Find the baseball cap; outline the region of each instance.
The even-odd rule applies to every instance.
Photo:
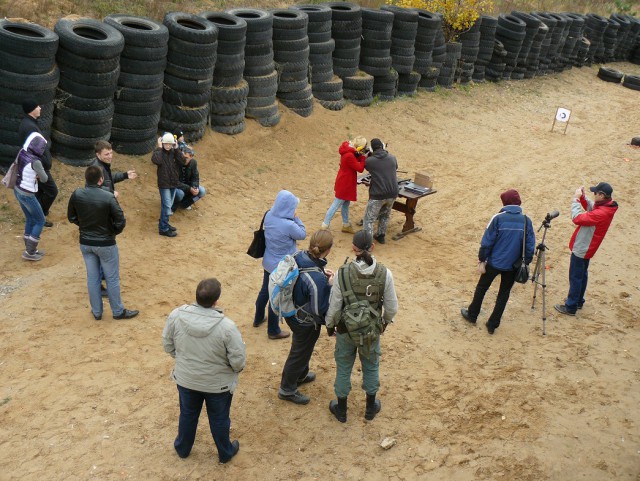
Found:
[[[608,183],[604,182],[599,182],[596,186],[590,187],[590,191],[595,193],[600,192],[604,193],[607,197],[611,197],[613,190],[612,186]]]

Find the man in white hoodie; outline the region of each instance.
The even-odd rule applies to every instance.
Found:
[[[331,337],[337,331],[335,348],[336,376],[334,387],[337,399],[330,402],[329,409],[340,422],[347,422],[347,398],[351,388],[351,375],[357,352],[361,360],[363,379],[362,386],[366,394],[365,420],[372,420],[381,408],[381,403],[376,397],[379,386],[380,336],[397,313],[398,303],[391,271],[379,262],[370,254],[374,247],[372,234],[364,230],[356,233],[353,238],[352,249],[356,256],[355,260],[340,267],[333,283],[326,319],[327,331]]]
[[[221,291],[220,282],[214,278],[202,280],[198,285],[196,292],[196,303],[179,307],[169,315],[163,333],[163,345],[166,352],[177,360],[172,375],[177,385],[180,403],[180,412],[178,433],[173,446],[181,458],[188,457],[194,444],[198,422],[203,403],[206,403],[210,429],[217,448],[220,463],[226,463],[239,452],[239,441],[230,442],[230,410],[233,393],[237,385],[239,374],[245,367],[246,359],[246,349],[241,335],[234,322],[225,316],[217,304]]]

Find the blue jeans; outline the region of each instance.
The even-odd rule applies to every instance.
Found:
[[[339,208],[341,208],[342,221],[344,225],[349,224],[349,213],[350,201],[341,199],[335,198],[333,202],[327,212],[324,219],[324,224],[329,225],[332,219]]]
[[[234,455],[234,449],[230,440],[230,409],[233,395],[229,392],[217,393],[206,393],[193,390],[177,385],[179,396],[180,410],[178,434],[174,442],[174,447],[180,458],[186,458],[190,453],[194,443],[199,419],[203,403],[206,403],[206,407],[210,430],[218,451],[219,461],[226,462]]]
[[[104,273],[110,306],[113,315],[118,316],[123,313],[124,307],[120,293],[119,266],[119,253],[117,245],[107,246],[89,246],[80,244],[80,249],[85,262],[87,273],[87,284],[92,312],[95,316],[101,316],[103,312],[103,305],[101,293],[101,287],[102,273]]]
[[[172,208],[173,211],[177,210],[178,207],[186,208],[193,204],[201,198],[206,194],[206,190],[203,186],[199,186],[199,191],[198,195],[194,196],[190,192],[186,193],[180,189],[176,189],[175,196]]]
[[[161,202],[161,212],[159,222],[159,232],[166,232],[169,228],[169,217],[172,213],[171,207],[172,207],[176,193],[176,188],[169,189],[161,188],[159,190]]]
[[[334,356],[336,363],[336,376],[334,387],[337,398],[347,398],[351,390],[351,375],[357,352],[360,358],[363,378],[362,387],[366,394],[375,395],[379,389],[379,372],[380,344],[379,338],[370,348],[368,357],[363,354],[347,333],[343,334],[336,333],[336,342]]]
[[[267,318],[268,322],[268,335],[276,335],[280,333],[279,321],[278,317],[268,305],[269,301],[268,283],[269,281],[269,272],[263,269],[263,281],[262,286],[255,303],[256,309],[254,319],[255,324],[259,323],[264,319],[265,308],[269,309],[268,310]]]
[[[568,311],[574,314],[578,308],[583,306],[584,302],[585,302],[584,295],[586,291],[588,280],[588,270],[590,259],[579,258],[572,253],[570,258],[569,279],[569,292],[565,304]]]
[[[35,195],[26,194],[16,187],[14,190],[15,195],[26,218],[24,236],[30,236],[35,239],[39,239],[45,222],[45,216],[41,206]]]

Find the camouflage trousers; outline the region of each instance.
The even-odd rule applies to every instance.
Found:
[[[364,217],[363,229],[372,235],[378,236],[385,235],[392,208],[395,198],[389,198],[391,199],[375,200],[370,199],[367,204]],[[374,225],[377,219],[378,224],[377,231],[373,233]]]

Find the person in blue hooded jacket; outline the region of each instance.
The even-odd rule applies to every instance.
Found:
[[[475,290],[473,300],[467,309],[461,309],[462,316],[468,321],[475,324],[480,311],[485,294],[497,276],[501,276],[500,286],[494,308],[486,324],[487,331],[492,335],[499,325],[513,286],[517,269],[516,264],[522,257],[523,239],[526,224],[525,255],[525,263],[529,264],[533,259],[535,244],[535,235],[531,220],[522,213],[521,200],[518,192],[514,188],[503,192],[500,196],[504,207],[497,214],[493,216],[486,229],[482,239],[478,257],[481,275]]]
[[[267,306],[269,299],[268,285],[270,273],[275,269],[282,258],[287,255],[294,254],[297,250],[296,241],[306,239],[306,229],[296,212],[299,201],[297,197],[287,190],[281,190],[277,195],[272,208],[267,212],[264,220],[265,242],[266,247],[262,263],[263,267],[263,284],[255,302],[256,308],[253,325],[258,328],[265,320],[269,321],[267,330],[269,339],[281,339],[289,337],[290,333],[280,329],[277,315]],[[265,308],[269,310],[265,319]]]

